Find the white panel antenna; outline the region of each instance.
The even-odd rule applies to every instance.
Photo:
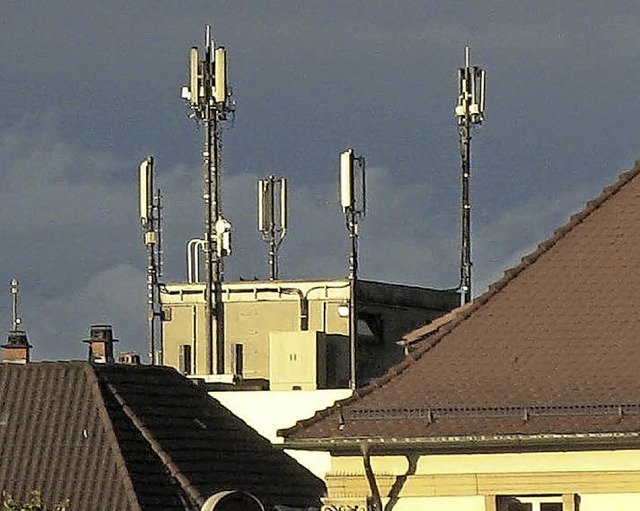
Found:
[[[358,219],[365,216],[366,212],[366,173],[365,158],[361,156],[356,156],[353,148],[348,148],[340,154],[340,190],[341,204],[343,212],[352,211],[356,217],[355,221],[356,225]],[[358,180],[357,171],[359,167],[360,175]]]
[[[153,157],[151,155],[141,162],[139,169],[139,210],[141,222],[145,227],[152,217],[153,199]]]
[[[190,51],[190,81],[188,98],[183,93],[183,99],[189,100],[192,107],[197,106],[200,96],[200,70],[198,48],[193,46]]]
[[[354,153],[353,149],[349,148],[340,154],[340,173],[341,205],[344,212],[348,208],[353,206],[353,167]]]
[[[227,98],[227,55],[225,47],[220,47],[215,50],[214,64],[215,66],[215,77],[214,98],[217,103],[224,103]]]

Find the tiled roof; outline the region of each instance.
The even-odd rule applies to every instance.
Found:
[[[410,333],[402,340],[414,349],[404,361],[342,403],[282,432],[291,442],[318,441],[325,439],[405,439],[484,435],[530,435],[623,433],[640,431],[640,207],[640,162],[540,245],[472,303],[451,313],[438,327],[428,326]]]
[[[258,434],[202,390],[170,368],[142,366],[95,365],[84,362],[46,362],[21,365],[0,364],[0,488],[21,499],[33,490],[39,490],[50,504],[70,498],[72,510],[173,510],[196,509],[211,495],[223,490],[242,490],[250,492],[268,506],[283,505],[302,507],[317,505],[324,490],[322,482]]]

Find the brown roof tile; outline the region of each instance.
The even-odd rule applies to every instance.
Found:
[[[640,381],[637,361],[640,357],[640,203],[640,162],[562,227],[479,297],[469,305],[454,312],[436,328],[426,326],[404,337],[415,349],[405,360],[380,379],[361,389],[352,397],[330,410],[326,418],[314,417],[284,432],[289,439],[299,441],[305,439],[448,435],[493,431],[505,434],[524,431],[528,434],[562,432],[638,431],[637,410],[630,405],[640,404]],[[536,417],[525,423],[469,414],[463,418],[440,417],[433,420],[399,418],[391,413],[373,422],[356,416],[358,408],[371,411],[448,408],[458,407],[465,410],[514,407],[521,411],[534,406],[562,405],[556,417]],[[627,403],[630,416],[615,425],[580,413],[572,405],[611,405]]]

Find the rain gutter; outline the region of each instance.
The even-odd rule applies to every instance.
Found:
[[[536,434],[532,435],[518,434],[496,435],[473,435],[421,437],[367,437],[333,438],[287,439],[280,446],[287,449],[294,449],[318,451],[329,451],[344,454],[360,454],[365,445],[368,453],[404,452],[408,449],[417,450],[426,453],[451,454],[460,453],[482,453],[498,451],[583,450],[591,449],[598,450],[610,449],[614,447],[629,449],[640,447],[640,432],[608,432],[603,433]]]

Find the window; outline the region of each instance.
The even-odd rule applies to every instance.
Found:
[[[234,346],[234,362],[235,366],[234,370],[234,374],[238,376],[242,376],[244,371],[244,363],[243,344],[237,342]]]
[[[497,511],[563,511],[562,495],[531,495],[529,496],[506,496],[498,497]]]
[[[180,371],[184,374],[192,374],[192,354],[191,345],[186,344],[180,346],[179,357],[179,365]]]

